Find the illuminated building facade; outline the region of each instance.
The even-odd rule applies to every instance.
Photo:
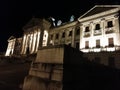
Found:
[[[19,55],[21,51],[22,38],[16,38],[13,36],[11,36],[8,40],[8,45],[7,50],[5,56],[10,56],[14,54],[15,55]]]
[[[120,51],[119,53],[120,47],[120,21],[119,16],[120,6],[118,5],[97,5],[91,9],[83,15],[80,17],[78,19],[81,24],[80,29],[81,32],[80,37],[80,50],[84,52],[85,52],[85,57],[86,57],[92,61],[93,60],[95,60],[95,62],[100,63],[106,65],[108,65],[112,67],[116,67],[120,68],[120,59],[119,61],[120,55]]]
[[[39,47],[43,47],[47,46],[54,45],[66,44],[71,46],[72,47],[77,48],[83,52],[84,52],[84,56],[90,59],[91,60],[96,60],[96,62],[98,62],[102,64],[109,65],[109,63],[112,67],[112,64],[111,63],[115,64],[115,67],[119,67],[120,69],[120,60],[119,62],[120,54],[119,52],[120,48],[120,21],[119,17],[120,5],[97,5],[95,6],[87,12],[78,18],[78,20],[74,21],[74,18],[70,19],[70,22],[65,23],[59,22],[55,27],[55,23],[53,22],[54,25],[53,26],[51,21],[47,19],[43,19],[33,18],[29,21],[25,27],[23,27],[24,33],[22,38],[22,42],[20,50],[20,54],[24,55],[27,54],[33,54],[38,52]],[[13,46],[10,50],[9,47],[6,52],[6,56],[9,56],[16,53],[13,53],[15,49]],[[8,46],[9,46],[15,42],[14,39],[12,39],[8,41]]]
[[[93,7],[93,8],[78,19],[80,21],[81,25],[81,32],[80,47],[81,51],[86,52],[92,52],[109,51],[115,51],[120,49],[120,39],[119,41],[120,37],[119,20],[119,8],[117,8],[114,6],[104,6],[100,5],[102,6],[97,6]],[[98,12],[94,14],[94,12],[96,12],[97,10]]]

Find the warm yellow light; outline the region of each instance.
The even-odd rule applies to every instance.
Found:
[[[48,35],[48,31],[46,30],[44,31],[43,40],[43,46],[47,46]]]

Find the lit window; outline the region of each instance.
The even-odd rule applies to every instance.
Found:
[[[112,21],[108,21],[107,24],[108,29],[109,27],[113,27],[113,22]]]
[[[114,46],[113,39],[114,38],[108,38],[110,48],[111,47],[113,47]]]
[[[100,40],[96,40],[96,47],[99,48],[100,48]]]
[[[100,28],[100,24],[96,24],[95,29],[95,30],[99,30]]]
[[[89,32],[90,31],[88,26],[87,28],[86,26],[85,31],[85,32]]]
[[[85,41],[85,48],[89,48],[89,41]]]

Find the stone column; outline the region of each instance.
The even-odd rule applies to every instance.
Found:
[[[31,46],[30,53],[34,53],[32,52],[33,48],[33,44],[34,38],[34,34],[35,33],[31,32]]]
[[[102,35],[101,44],[104,48],[105,46],[105,42],[104,44],[105,40],[105,33],[106,25],[105,18],[104,18],[102,19],[101,20],[101,29]],[[104,49],[103,48],[103,50],[104,50]]]
[[[39,47],[37,48],[41,48],[42,46],[43,41],[44,29],[45,28],[41,27],[41,32],[39,42]]]
[[[32,46],[32,42],[33,36],[31,32],[30,33],[30,46],[29,50],[30,48],[30,52],[31,54]]]
[[[40,35],[40,31],[38,29],[37,34],[37,40],[36,49],[36,53],[38,50],[39,43]]]
[[[24,52],[26,39],[26,35],[24,33],[22,44],[22,49],[21,54],[25,53]]]
[[[26,34],[26,38],[25,43],[24,50],[23,54],[27,53],[26,52],[28,39],[28,34]]]
[[[33,38],[33,45],[32,52],[33,54],[35,50],[35,46],[36,42],[35,44],[36,40],[36,33],[34,31]]]
[[[95,47],[95,43],[94,34],[94,27],[95,25],[92,21],[90,24],[90,35],[89,44],[89,48],[92,48]],[[93,49],[89,49],[91,50]]]
[[[71,46],[74,47],[74,43],[75,35],[75,29],[73,27],[72,29],[71,32],[72,30],[71,41]]]

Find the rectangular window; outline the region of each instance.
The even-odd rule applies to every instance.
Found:
[[[51,34],[50,39],[53,40],[53,35],[52,36]]]
[[[59,34],[56,34],[56,39],[60,38],[59,37]]]
[[[112,21],[108,21],[107,24],[108,28],[111,27],[113,27],[113,22]]]
[[[108,38],[109,47],[113,47],[114,46],[113,39],[114,38]]]
[[[99,48],[100,48],[100,40],[96,40],[96,47]]]
[[[72,36],[72,31],[70,31],[69,34],[69,36]]]
[[[89,41],[85,41],[85,48],[89,48]]]
[[[85,32],[89,32],[90,31],[88,25],[85,29]]]
[[[115,58],[113,57],[109,57],[108,60],[108,65],[111,67],[115,67]]]
[[[62,38],[65,38],[65,32],[62,33]]]
[[[100,24],[96,24],[95,29],[95,30],[99,30],[100,28]]]

